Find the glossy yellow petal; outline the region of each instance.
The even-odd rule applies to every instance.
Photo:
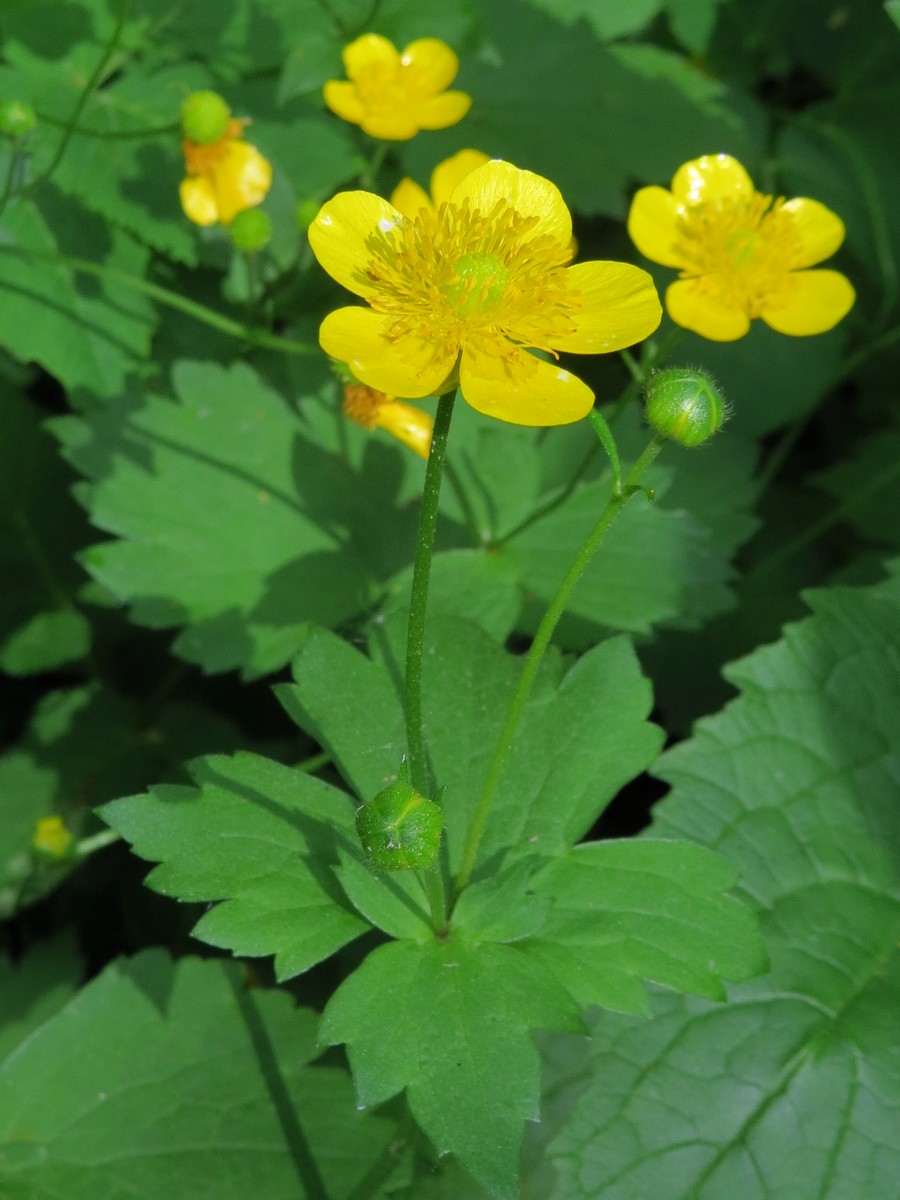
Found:
[[[349,79],[356,80],[371,72],[394,73],[400,66],[400,55],[392,42],[380,35],[368,33],[359,37],[345,47],[342,53],[343,62]]]
[[[847,278],[841,273],[830,270],[810,270],[798,272],[791,277],[792,287],[787,302],[764,307],[761,318],[777,332],[792,336],[807,336],[821,333],[831,329],[847,314],[855,300],[855,291]]]
[[[433,433],[433,420],[428,414],[417,408],[399,401],[389,401],[379,407],[376,423],[378,427],[384,430],[426,460],[429,456]]]
[[[453,189],[451,200],[456,206],[468,199],[471,206],[485,214],[492,212],[500,201],[522,216],[538,218],[537,225],[526,237],[552,236],[564,247],[568,247],[572,236],[571,217],[559,190],[549,180],[503,161],[492,160],[470,172]]]
[[[388,336],[395,320],[361,307],[346,307],[330,313],[320,326],[319,337],[323,349],[333,357],[348,364],[354,376],[369,386],[392,396],[401,395],[412,399],[433,395],[454,368],[457,353],[448,351],[445,346],[413,337],[392,339]]]
[[[367,191],[340,192],[322,207],[308,230],[310,245],[318,261],[331,276],[349,290],[364,297],[373,293],[373,285],[364,273],[370,254],[366,240],[379,231],[386,233],[402,222],[403,216],[386,200]]]
[[[632,265],[615,262],[592,261],[570,267],[565,273],[571,315],[575,324],[575,332],[562,338],[554,337],[553,349],[579,353],[602,353],[618,350],[641,341],[656,329],[661,321],[662,309],[653,279],[648,273]]]
[[[710,298],[702,283],[692,280],[680,280],[670,285],[666,292],[665,301],[666,309],[674,322],[710,340],[724,342],[737,340],[746,334],[750,326],[750,318],[738,307],[726,307]]]
[[[242,141],[234,141],[229,144],[226,153],[214,169],[215,185],[218,197],[219,219],[224,224],[228,224],[237,213],[260,204],[267,194],[271,185],[272,169],[268,161],[254,146]]]
[[[422,187],[407,177],[401,180],[391,195],[390,202],[403,216],[413,219],[421,209],[431,210],[433,207],[431,199]]]
[[[418,108],[405,106],[389,111],[366,111],[359,124],[365,133],[372,137],[389,141],[399,141],[410,140],[422,129],[418,119]]]
[[[494,346],[469,343],[464,349],[460,365],[460,388],[467,403],[481,413],[514,424],[530,426],[552,426],[571,423],[584,418],[593,405],[594,393],[582,381],[554,363],[547,363],[519,348],[508,346],[501,355]]]
[[[439,39],[423,38],[410,43],[403,51],[400,60],[403,70],[404,84],[409,87],[412,95],[418,97],[432,96],[448,87],[458,73],[458,58],[448,45]]]
[[[435,207],[448,200],[455,186],[474,169],[490,161],[489,156],[475,149],[464,149],[438,164],[432,173],[430,182],[431,198]]]
[[[783,203],[782,212],[791,214],[793,227],[801,239],[803,248],[801,253],[793,258],[790,265],[795,268],[807,267],[822,262],[833,254],[843,242],[845,230],[841,219],[823,204],[808,198],[797,198]]]
[[[415,117],[420,129],[435,130],[447,128],[459,122],[468,112],[471,106],[471,97],[462,91],[449,91],[425,100],[415,106]]]
[[[187,217],[198,226],[207,227],[219,222],[219,212],[217,200],[211,181],[202,177],[192,178],[188,177],[181,181],[179,191],[181,206]]]
[[[353,83],[342,81],[328,81],[323,88],[323,98],[328,108],[338,116],[351,123],[358,124],[364,119],[366,111]]]
[[[682,267],[683,259],[676,248],[678,239],[678,204],[671,192],[657,186],[641,188],[633,198],[627,221],[628,232],[637,249],[650,260],[671,267]]]
[[[682,165],[675,174],[672,183],[672,193],[677,203],[691,205],[725,199],[751,198],[754,191],[753,183],[743,166],[736,159],[724,154],[703,156]]]

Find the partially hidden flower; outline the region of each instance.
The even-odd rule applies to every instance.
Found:
[[[74,836],[59,816],[54,815],[42,818],[36,823],[32,841],[32,847],[36,852],[53,859],[62,859],[66,857],[74,842]]]
[[[616,262],[591,262],[570,266],[571,217],[559,191],[549,180],[495,159],[467,173],[437,210],[420,208],[414,218],[406,217],[384,198],[365,192],[343,192],[324,205],[309,230],[310,243],[321,265],[341,284],[364,299],[370,307],[344,307],[328,315],[320,328],[320,344],[332,357],[347,362],[355,377],[376,390],[413,399],[448,391],[458,383],[467,402],[478,411],[515,424],[545,426],[569,423],[585,416],[595,400],[590,387],[554,362],[546,362],[529,351],[595,353],[617,350],[642,340],[658,326],[662,311],[651,276],[639,268]]]
[[[680,270],[680,278],[666,289],[665,304],[672,321],[713,341],[732,341],[746,335],[752,320],[760,318],[775,331],[796,337],[817,334],[833,328],[852,307],[856,293],[847,278],[836,270],[808,270],[832,255],[843,242],[844,224],[830,209],[810,198],[774,198],[757,192],[745,169],[735,158],[721,154],[704,156],[681,165],[673,179],[670,192],[659,186],[643,187],[635,195],[628,218],[628,230],[637,248],[651,260]]]
[[[347,383],[344,387],[343,412],[353,422],[371,431],[379,427],[427,461],[429,456],[433,430],[433,418],[422,410],[360,383]]]
[[[223,137],[202,145],[183,139],[183,149],[187,176],[180,184],[180,198],[182,207],[189,220],[200,226],[210,226],[219,223],[226,225],[239,213],[262,203],[271,187],[272,173],[271,164],[256,148],[242,138],[246,120],[230,119]]]
[[[404,216],[414,220],[420,208],[433,211],[448,200],[456,185],[474,169],[490,161],[489,156],[475,149],[463,149],[437,165],[432,173],[430,181],[430,194],[409,177],[403,178],[390,196],[390,203]]]
[[[472,98],[464,92],[446,90],[457,74],[459,64],[456,54],[441,40],[433,38],[417,39],[400,52],[386,37],[368,32],[344,48],[342,55],[348,81],[327,81],[323,90],[325,104],[344,120],[359,125],[368,135],[385,140],[409,140],[421,130],[443,129],[459,122],[469,110]]]

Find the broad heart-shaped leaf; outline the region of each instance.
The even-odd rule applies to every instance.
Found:
[[[480,864],[496,855],[556,854],[583,836],[619,789],[652,761],[661,743],[662,732],[646,721],[652,700],[629,641],[618,636],[600,644],[568,668],[556,652],[546,658],[501,779],[480,849]],[[405,750],[405,727],[398,689],[404,658],[405,620],[395,619],[374,625],[371,659],[325,630],[312,633],[294,664],[295,684],[276,689],[292,716],[332,753],[340,771],[362,801],[370,799],[395,777]],[[508,705],[522,669],[522,658],[508,653],[474,624],[437,618],[428,624],[424,659],[423,712],[433,779],[445,788],[446,841],[452,868],[458,867],[464,839]]]
[[[17,396],[7,384],[0,382],[0,547],[0,577],[6,582],[0,591],[0,667],[9,673],[21,674],[52,669],[84,656],[90,644],[90,627],[85,617],[75,609],[71,598],[84,576],[74,556],[88,538],[88,526],[68,492],[73,474],[60,460],[52,439],[41,429],[39,415],[25,398]]]
[[[89,570],[118,596],[130,601],[136,622],[154,627],[187,626],[174,645],[175,652],[213,672],[242,667],[246,676],[278,669],[297,651],[308,619],[337,624],[364,609],[378,585],[406,561],[413,538],[414,512],[396,506],[404,470],[400,451],[371,440],[359,471],[313,441],[301,416],[244,364],[226,370],[210,364],[181,364],[174,371],[178,402],[156,396],[111,407],[86,419],[62,418],[54,424],[71,462],[95,483],[83,492],[94,524],[119,538],[91,547],[84,557]]]
[[[173,964],[162,951],[147,951],[133,959],[114,963],[10,1053],[0,1067],[0,1192],[6,1200],[97,1200],[158,1200],[163,1195],[201,1200],[243,1200],[257,1186],[268,1200],[312,1200],[350,1196],[387,1152],[397,1127],[389,1118],[356,1112],[349,1078],[343,1069],[309,1065],[315,1056],[316,1013],[296,1008],[287,994],[246,987],[237,965],[188,959]]]
[[[154,321],[153,308],[141,294],[117,281],[84,276],[62,263],[15,252],[34,250],[40,255],[67,255],[86,259],[132,275],[143,276],[148,252],[128,235],[89,213],[76,201],[46,183],[28,197],[14,199],[5,210],[0,238],[0,327],[5,345],[19,360],[38,362],[78,397],[81,392],[106,397],[119,393],[128,375],[140,375],[145,369]]]
[[[559,1174],[552,1200],[615,1200],[652,1195],[660,1200],[844,1200],[852,1196],[894,1196],[900,1176],[900,1150],[896,1136],[900,1094],[896,1015],[900,1004],[900,905],[897,900],[900,877],[900,673],[900,574],[866,589],[833,589],[809,594],[813,615],[786,630],[782,640],[731,666],[726,673],[742,694],[663,759],[661,772],[674,789],[657,807],[651,836],[682,836],[717,849],[739,870],[743,894],[758,910],[771,960],[771,974],[733,990],[728,1008],[657,996],[651,1023],[605,1014],[596,1022],[590,1055],[577,1048],[571,1076],[589,1083],[551,1153]]]
[[[440,1153],[453,1152],[493,1198],[515,1200],[524,1120],[538,1118],[539,1058],[529,1031],[535,1027],[577,1030],[582,1027],[575,1005],[551,976],[513,947],[486,944],[472,947],[456,935],[420,945],[399,941],[375,950],[333,996],[326,1009],[319,1036],[324,1042],[346,1042],[361,1107],[379,1104],[406,1087],[410,1109]]]
[[[193,901],[223,901],[204,914],[194,931],[197,937],[240,955],[274,955],[277,978],[286,979],[309,968],[370,928],[349,906],[333,874],[339,847],[359,855],[354,832],[354,807],[348,796],[318,779],[253,754],[241,753],[231,758],[213,757],[195,762],[191,769],[198,788],[158,787],[148,793],[111,802],[100,810],[105,820],[131,842],[138,855],[159,863],[146,882],[162,894]]]

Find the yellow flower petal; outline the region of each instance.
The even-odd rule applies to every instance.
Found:
[[[218,197],[219,219],[224,224],[228,224],[237,213],[260,204],[267,194],[271,185],[272,169],[267,159],[253,146],[243,141],[234,140],[230,143],[222,160],[215,168],[214,175]]]
[[[489,156],[480,151],[472,149],[464,149],[438,164],[432,173],[430,182],[431,198],[435,207],[448,200],[456,185],[474,169],[490,161]]]
[[[424,459],[428,460],[433,434],[433,421],[429,415],[416,407],[394,400],[380,406],[376,420],[377,426],[398,440]]]
[[[666,292],[665,305],[670,316],[675,323],[713,341],[732,341],[743,337],[749,329],[750,319],[740,308],[723,306],[710,298],[700,282],[692,280],[680,280],[670,285]]]
[[[471,97],[462,91],[449,91],[422,101],[416,108],[415,113],[419,129],[436,130],[447,128],[459,122],[468,112],[471,106]]]
[[[778,332],[792,336],[807,336],[821,333],[831,329],[845,316],[855,302],[855,291],[847,278],[841,273],[830,270],[810,270],[799,272],[792,276],[793,287],[787,302],[765,307],[760,315],[766,324]]]
[[[368,386],[393,396],[399,395],[413,399],[433,395],[454,369],[456,358],[455,350],[448,354],[442,346],[410,336],[392,340],[389,335],[395,320],[360,307],[346,307],[330,313],[322,323],[319,333],[320,344],[329,355],[348,364],[354,376]]]
[[[422,127],[419,121],[419,109],[404,107],[386,112],[366,111],[359,123],[364,132],[377,139],[399,141],[412,139]]]
[[[579,353],[601,353],[619,350],[642,340],[655,330],[661,321],[662,311],[653,278],[646,272],[626,263],[591,261],[568,268],[565,275],[575,326],[574,332],[568,336],[553,338],[554,349]]]
[[[682,165],[675,174],[672,183],[672,193],[678,203],[691,205],[723,199],[732,200],[745,196],[749,198],[753,195],[754,189],[751,179],[744,168],[736,159],[724,154],[703,156]]]
[[[652,261],[671,267],[681,267],[684,261],[676,248],[678,237],[678,203],[671,192],[657,186],[641,188],[634,196],[628,217],[627,227],[629,235],[639,251]]]
[[[219,213],[217,200],[211,181],[204,177],[192,178],[188,177],[181,181],[179,191],[181,205],[185,215],[198,226],[207,227],[219,222]]]
[[[373,294],[373,286],[363,273],[370,256],[366,241],[378,231],[388,232],[403,220],[402,215],[386,200],[372,193],[358,191],[340,193],[323,206],[307,231],[311,247],[322,267],[347,289],[363,297]]]
[[[327,81],[323,88],[323,98],[328,108],[338,116],[351,123],[358,124],[363,120],[366,111],[354,84],[346,81]]]
[[[407,177],[401,180],[391,195],[390,202],[396,209],[406,217],[413,219],[420,209],[432,210],[433,206],[431,199],[425,191],[411,179]]]
[[[793,226],[803,242],[803,252],[792,261],[791,266],[799,268],[812,266],[830,257],[843,242],[845,230],[841,219],[823,204],[808,198],[797,198],[784,202],[781,211],[792,214]]]
[[[404,50],[400,57],[405,79],[414,95],[421,97],[432,96],[448,87],[458,73],[458,58],[451,48],[442,41],[432,38],[423,38],[410,43]]]
[[[499,355],[496,347],[470,343],[464,348],[460,365],[460,388],[467,403],[481,413],[510,423],[529,426],[553,426],[571,423],[583,418],[593,406],[594,394],[582,381],[554,363],[547,363],[519,348],[511,347]]]
[[[487,215],[502,201],[522,217],[535,217],[539,220],[530,236],[550,235],[565,247],[569,246],[572,234],[571,217],[559,190],[548,180],[531,172],[519,169],[507,162],[492,160],[467,174],[453,189],[451,200],[456,206],[468,199],[472,207]]]
[[[379,70],[385,73],[396,71],[400,64],[400,56],[393,43],[383,36],[371,33],[366,33],[344,47],[342,58],[349,79],[356,80],[374,70]]]

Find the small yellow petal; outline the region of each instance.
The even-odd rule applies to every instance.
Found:
[[[593,406],[594,394],[582,381],[554,363],[547,363],[517,347],[508,347],[501,356],[492,345],[481,347],[469,342],[464,349],[460,365],[460,388],[467,403],[481,413],[513,424],[545,427],[571,423],[583,418]]]
[[[374,290],[372,283],[363,273],[371,254],[366,242],[377,232],[388,233],[403,221],[403,216],[386,200],[367,191],[341,192],[323,206],[309,228],[308,235],[311,247],[318,261],[329,274],[350,291],[364,297],[372,294]]]
[[[646,338],[659,326],[662,310],[653,279],[648,273],[632,265],[614,262],[591,261],[567,268],[565,277],[576,328],[571,335],[554,338],[553,349],[579,353],[602,353],[622,349]]]
[[[414,108],[416,119],[420,129],[435,130],[448,128],[463,119],[470,109],[472,101],[469,95],[460,91],[449,91],[424,100]]]
[[[403,69],[404,82],[409,88],[413,97],[423,98],[434,95],[448,87],[458,73],[458,58],[449,46],[441,40],[433,38],[423,38],[410,43],[403,51],[400,59]]]
[[[538,217],[532,236],[552,235],[563,247],[568,247],[572,236],[571,217],[558,188],[547,179],[503,161],[492,160],[470,172],[454,188],[451,198],[452,204],[459,205],[467,198],[472,207],[487,215],[501,202],[523,217]]]
[[[797,268],[812,266],[830,257],[843,242],[845,230],[841,219],[823,204],[808,198],[796,198],[783,203],[782,212],[791,213],[794,229],[800,236],[803,246],[802,252],[793,258],[790,266]]]
[[[629,212],[627,226],[629,234],[637,249],[650,260],[671,267],[681,267],[684,261],[676,248],[678,237],[678,204],[671,192],[657,186],[641,188],[635,195]]]
[[[390,202],[398,211],[408,218],[413,219],[421,209],[430,210],[434,207],[430,198],[423,188],[408,177],[401,180],[391,195]]]
[[[418,108],[402,107],[388,112],[366,111],[359,123],[364,132],[372,137],[387,141],[403,141],[412,139],[421,129],[418,119]]]
[[[323,88],[323,98],[328,108],[342,119],[358,125],[363,119],[366,111],[354,84],[346,81],[328,81]]]
[[[395,72],[400,64],[400,56],[392,42],[380,35],[369,33],[359,37],[345,47],[342,53],[343,62],[349,79],[355,80],[372,71]]]
[[[420,409],[399,401],[389,401],[380,406],[377,417],[377,426],[398,440],[424,459],[428,460],[433,434],[433,422],[431,417]]]
[[[207,227],[217,223],[219,219],[219,212],[217,200],[212,184],[208,179],[202,177],[192,178],[188,177],[181,181],[179,189],[180,202],[185,215],[198,226]]]
[[[438,164],[432,173],[430,182],[431,198],[435,207],[448,200],[455,186],[474,169],[490,161],[489,156],[480,151],[472,149],[464,149]]]
[[[847,313],[855,302],[855,290],[844,275],[833,270],[810,270],[798,272],[791,277],[792,287],[787,303],[773,304],[764,308],[760,316],[773,330],[791,336],[810,336],[831,330]]]
[[[703,156],[682,165],[675,174],[672,183],[672,193],[678,203],[691,205],[723,199],[734,200],[742,196],[751,197],[754,191],[753,183],[743,166],[735,159],[725,154]]]
[[[670,316],[675,323],[713,341],[729,342],[739,339],[749,331],[750,319],[740,308],[723,306],[710,298],[699,282],[692,280],[680,280],[670,285],[666,292],[665,305]]]
[[[233,141],[228,147],[227,152],[214,171],[215,184],[218,196],[219,220],[227,225],[237,213],[260,204],[267,194],[271,185],[272,171],[270,163],[254,146],[242,141]]]
[[[354,376],[368,386],[393,396],[399,395],[413,399],[435,394],[455,366],[456,352],[412,336],[396,339],[389,336],[395,320],[361,307],[346,307],[330,313],[320,326],[319,339],[324,350],[333,357],[348,364]]]

